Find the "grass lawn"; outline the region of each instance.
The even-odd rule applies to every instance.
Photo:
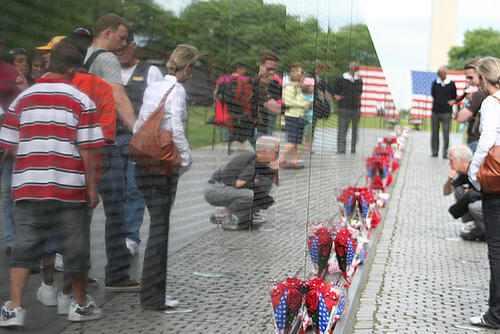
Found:
[[[191,148],[195,148],[212,145],[213,140],[216,143],[220,142],[221,136],[221,129],[213,124],[206,124],[211,119],[213,119],[214,113],[214,108],[210,106],[190,106],[188,109],[188,119],[185,126],[186,134]],[[391,126],[380,117],[362,116],[359,125],[360,128],[389,129]],[[322,125],[318,124],[318,126],[333,127],[337,127],[338,123],[337,115],[333,115]],[[430,131],[431,128],[430,119],[424,119],[423,124],[419,126],[420,130],[425,131]],[[453,119],[451,126],[451,132],[457,132],[459,128],[459,124]],[[413,128],[408,119],[402,118],[401,117],[399,125],[404,126],[409,126]]]

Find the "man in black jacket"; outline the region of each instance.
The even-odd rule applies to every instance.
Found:
[[[360,118],[361,98],[363,84],[361,79],[358,74],[359,66],[356,62],[351,62],[349,65],[349,70],[335,80],[334,87],[334,97],[338,104],[338,115],[339,119],[337,145],[337,153],[346,153],[346,136],[349,125],[352,121],[351,146],[351,153],[355,153],[357,136],[357,129]]]
[[[432,128],[431,141],[432,157],[437,157],[439,152],[439,137],[440,123],[443,127],[443,151],[442,155],[443,159],[447,159],[447,153],[449,145],[449,137],[450,125],[452,117],[452,107],[456,102],[457,96],[455,83],[446,76],[447,71],[446,67],[442,66],[437,70],[438,77],[432,85],[431,94],[434,100],[432,110],[431,124]]]

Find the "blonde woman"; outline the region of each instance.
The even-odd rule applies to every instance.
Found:
[[[304,77],[304,75],[300,67],[289,72],[291,82],[284,88],[283,95],[283,102],[286,108],[285,115],[285,130],[287,137],[287,142],[284,147],[280,160],[280,166],[283,168],[304,168],[303,164],[298,164],[298,146],[302,141],[304,127],[307,123],[305,116],[305,111],[312,108],[312,101],[307,102],[302,94],[301,83]],[[289,162],[286,161],[287,156],[289,156]]]
[[[490,148],[496,145],[500,145],[500,95],[500,59],[490,57],[479,59],[476,67],[480,82],[479,87],[487,96],[482,103],[480,111],[481,112],[480,123],[480,136],[478,145],[469,168],[468,175],[471,182],[476,189],[481,190],[481,186],[477,179],[477,173]],[[481,191],[482,199],[482,209],[490,268],[490,280],[489,291],[488,310],[479,316],[471,317],[470,322],[475,325],[483,326],[491,328],[500,328],[500,195],[492,194],[487,194]]]
[[[162,311],[168,308],[174,307],[179,303],[166,295],[166,275],[170,209],[174,202],[179,176],[189,169],[192,163],[191,152],[183,129],[183,125],[187,118],[186,95],[183,85],[191,77],[199,56],[198,50],[194,47],[189,45],[178,45],[171,55],[167,65],[168,73],[162,81],[156,82],[149,86],[144,93],[144,102],[134,128],[135,134],[151,113],[156,109],[166,91],[173,87],[165,102],[164,116],[160,128],[171,130],[173,134],[173,140],[180,153],[181,159],[181,165],[176,175],[168,176],[158,175],[146,168],[136,165],[135,171],[136,183],[143,196],[150,215],[150,228],[144,256],[140,300],[142,308],[150,310]]]

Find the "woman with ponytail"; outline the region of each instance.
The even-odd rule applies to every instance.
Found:
[[[141,306],[145,309],[161,311],[175,306],[179,303],[166,295],[167,254],[168,248],[169,221],[170,211],[175,198],[179,176],[188,170],[192,163],[192,158],[190,148],[184,132],[183,125],[187,118],[186,95],[183,84],[191,77],[199,56],[198,50],[194,47],[189,45],[178,45],[171,55],[167,65],[168,73],[163,80],[149,85],[144,94],[144,102],[134,128],[134,133],[138,131],[142,124],[156,108],[167,91],[171,90],[166,100],[163,118],[160,129],[172,130],[173,141],[178,149],[181,157],[181,164],[177,173],[171,176],[158,175],[149,169],[136,165],[135,172],[136,183],[144,197],[150,216],[149,236],[147,242],[144,256],[140,297]]]
[[[477,174],[490,148],[500,144],[500,59],[490,57],[486,57],[479,60],[476,66],[477,73],[480,81],[479,87],[487,96],[482,103],[480,111],[480,136],[478,144],[468,171],[468,175],[471,182],[476,189],[481,190],[482,209],[486,240],[488,249],[488,256],[490,268],[490,276],[488,310],[479,316],[470,317],[471,324],[492,328],[500,328],[500,194],[495,194],[485,193],[477,179]]]

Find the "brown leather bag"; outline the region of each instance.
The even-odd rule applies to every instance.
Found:
[[[500,146],[496,146],[496,142],[489,150],[487,155],[484,159],[482,164],[479,169],[477,175],[477,180],[481,185],[481,189],[484,193],[489,194],[500,194]],[[499,98],[493,95],[489,95],[496,99],[500,102]]]
[[[484,193],[489,194],[500,194],[500,146],[495,145],[490,148],[487,155],[484,159],[482,165],[481,165],[477,174],[477,179],[481,185],[481,189]]]
[[[181,163],[181,158],[178,150],[172,139],[172,132],[167,130],[160,130],[160,125],[162,121],[164,113],[165,101],[167,97],[174,88],[175,83],[164,95],[155,111],[151,114],[136,133],[132,137],[129,145],[130,151],[130,159],[140,166],[150,169],[159,175],[171,176],[176,172]]]

